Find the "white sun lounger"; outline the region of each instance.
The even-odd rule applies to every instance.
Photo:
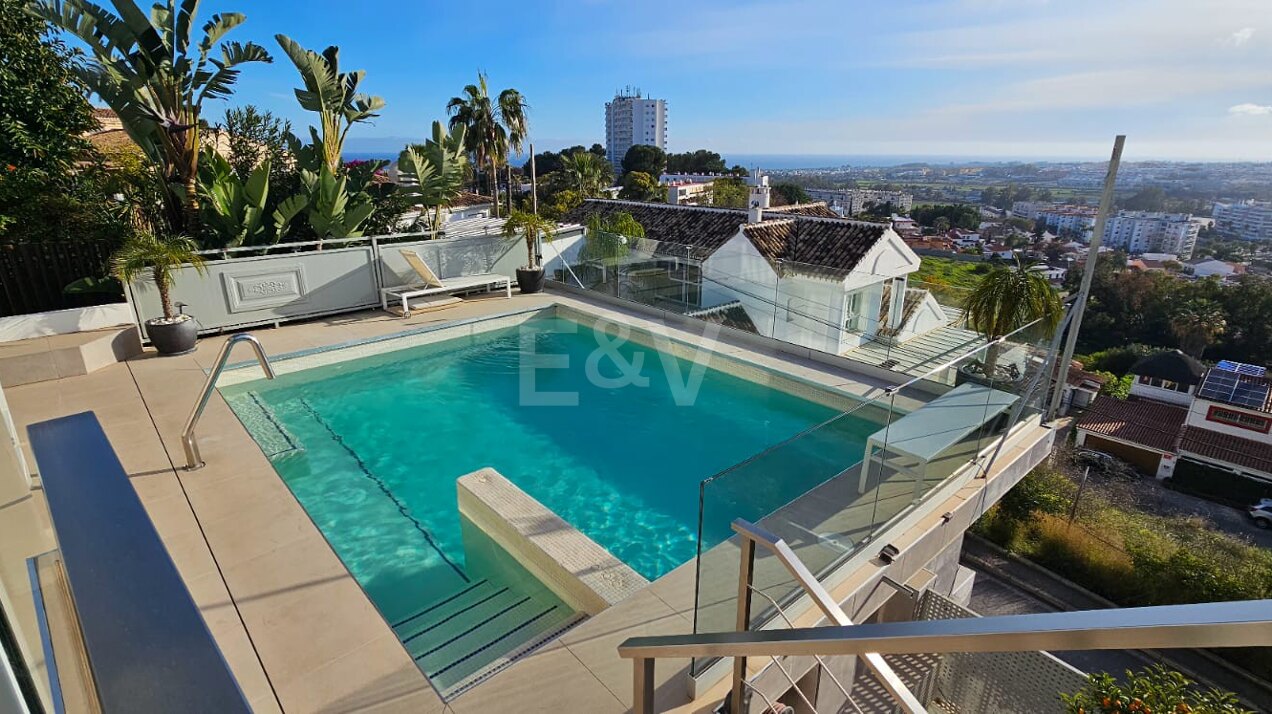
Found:
[[[511,298],[511,280],[507,276],[496,274],[482,274],[443,279],[439,278],[416,251],[405,249],[398,250],[419,277],[419,282],[406,285],[381,289],[382,308],[387,311],[390,298],[401,302],[402,316],[409,317],[411,313],[409,303],[412,298],[435,295],[452,295],[459,293],[486,291],[502,288],[505,292],[507,298]]]

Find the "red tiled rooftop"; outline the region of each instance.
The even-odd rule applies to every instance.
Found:
[[[1193,426],[1185,427],[1183,438],[1180,445],[1180,451],[1211,459],[1235,464],[1266,473],[1272,473],[1272,444],[1256,441]]]
[[[1101,395],[1096,398],[1087,410],[1078,420],[1075,426],[1091,432],[1142,445],[1161,451],[1173,451],[1176,438],[1187,417],[1187,408],[1146,400],[1128,400],[1124,401]]]

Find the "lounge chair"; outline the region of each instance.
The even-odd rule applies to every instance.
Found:
[[[411,313],[409,302],[411,298],[435,295],[449,295],[502,288],[505,292],[507,298],[511,298],[511,281],[507,276],[496,274],[482,274],[440,279],[416,251],[407,249],[399,251],[418,276],[419,281],[411,284],[381,289],[382,307],[387,311],[390,297],[401,302],[402,316],[409,317]]]

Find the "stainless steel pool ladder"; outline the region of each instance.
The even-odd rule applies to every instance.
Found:
[[[187,461],[186,470],[192,471],[201,468],[205,465],[201,457],[195,432],[197,424],[212,394],[217,380],[222,372],[235,345],[241,342],[250,344],[266,377],[271,380],[275,378],[275,373],[262,345],[255,337],[244,333],[237,333],[226,340],[219,353],[214,367],[207,377],[199,398],[186,423],[182,435],[182,441]]]

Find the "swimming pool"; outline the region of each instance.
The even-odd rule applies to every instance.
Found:
[[[713,368],[706,369],[696,390],[690,389],[693,363],[656,349],[648,339],[624,341],[580,323],[548,314],[520,324],[403,349],[364,356],[222,388],[225,397],[337,553],[440,690],[463,686],[506,655],[572,623],[578,616],[458,514],[455,479],[483,467],[490,466],[651,581],[692,558],[697,550],[699,481],[836,414],[837,409]],[[842,440],[820,444],[815,458],[848,465],[860,460],[865,440],[879,425],[859,418],[836,430]],[[814,487],[796,458],[787,472],[774,474],[762,501],[774,507]],[[527,390],[527,367],[534,359],[556,361],[533,370],[533,390]],[[728,536],[728,532],[704,533],[709,545]]]

